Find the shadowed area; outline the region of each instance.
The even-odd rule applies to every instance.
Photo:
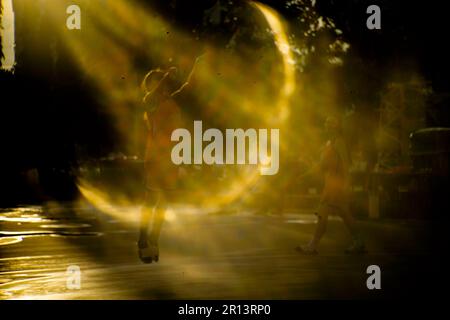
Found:
[[[349,240],[338,218],[331,219],[328,233],[323,240],[319,256],[310,257],[298,255],[294,250],[295,245],[306,241],[313,231],[315,216],[308,212],[279,215],[257,215],[243,211],[231,213],[210,212],[180,207],[172,208],[174,217],[167,222],[162,234],[160,262],[146,265],[139,261],[136,248],[138,208],[116,207],[112,209],[127,214],[127,220],[121,220],[86,205],[49,207],[26,207],[4,210],[0,215],[2,230],[0,241],[2,255],[0,259],[0,299],[305,299],[321,299],[425,297],[438,282],[444,285],[446,279],[439,279],[442,265],[438,255],[441,241],[432,225],[413,221],[405,222],[391,221],[375,222],[365,221],[361,223],[366,237],[369,254],[360,256],[349,256],[342,253]],[[372,264],[380,265],[382,273],[382,291],[369,291],[366,286],[366,268]],[[67,267],[77,265],[81,270],[81,290],[67,289]]]

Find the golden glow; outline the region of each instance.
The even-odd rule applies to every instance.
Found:
[[[113,115],[120,136],[118,138],[126,147],[125,153],[132,154],[139,151],[145,145],[139,131],[139,123],[133,122],[133,115],[141,112],[142,92],[139,85],[144,75],[155,65],[176,65],[186,73],[191,69],[198,54],[199,44],[182,31],[175,29],[149,9],[144,9],[132,1],[118,0],[100,8],[100,4],[81,5],[84,16],[101,10],[102,14],[97,14],[95,23],[83,23],[80,33],[63,30],[67,46],[81,70],[88,75],[100,90],[99,97],[109,112]],[[260,54],[268,60],[250,65],[247,60],[236,54],[208,45],[198,60],[194,76],[195,85],[192,91],[201,103],[206,103],[208,109],[203,110],[200,116],[217,120],[225,127],[230,127],[231,113],[237,118],[250,119],[263,126],[281,128],[289,114],[289,100],[295,89],[295,73],[292,56],[282,18],[272,9],[257,2],[252,2],[257,12],[262,14],[268,26],[272,29],[273,41],[278,52],[278,59],[273,49],[266,49]],[[258,175],[256,170],[239,170],[232,180],[228,179],[216,194],[201,197],[195,201],[207,207],[220,207],[237,199],[258,181]],[[89,200],[106,208],[109,201],[106,193],[99,190],[89,192],[89,182],[79,188]],[[137,51],[148,60],[148,66],[138,67],[133,60]],[[193,191],[202,188],[196,181],[190,181]],[[261,64],[271,62],[270,67],[261,74]],[[124,214],[119,212],[108,212],[113,215]],[[278,94],[273,94],[273,90],[278,90]],[[189,109],[189,105],[182,108]]]
[[[273,33],[276,41],[277,48],[282,56],[284,73],[284,83],[278,104],[279,114],[279,121],[281,123],[287,119],[289,115],[289,98],[294,94],[296,80],[295,77],[294,58],[289,43],[285,28],[281,19],[276,11],[266,5],[256,2],[252,2],[256,7],[263,14]]]
[[[3,5],[3,10],[1,20],[0,30],[1,36],[1,45],[3,52],[4,57],[2,59],[0,64],[2,69],[8,71],[13,71],[16,62],[15,61],[15,19],[12,0],[3,0],[0,5]]]
[[[9,245],[21,242],[24,239],[20,236],[13,236],[11,237],[1,237],[0,240],[0,246],[5,245]]]
[[[290,113],[290,101],[296,89],[296,82],[294,61],[283,19],[275,10],[258,2],[250,2],[255,9],[254,15],[244,18],[260,25],[262,30],[268,27],[271,31],[264,40],[267,44],[256,52],[251,52],[252,60],[238,51],[224,50],[224,45],[218,46],[212,43],[197,41],[190,30],[180,30],[170,24],[158,13],[131,0],[119,0],[104,2],[81,0],[77,2],[81,9],[81,30],[68,30],[65,26],[66,10],[65,3],[58,1],[47,1],[40,4],[49,14],[54,27],[78,69],[91,83],[97,93],[97,99],[104,111],[113,121],[117,134],[115,139],[125,155],[141,155],[145,145],[145,136],[142,131],[143,95],[140,85],[147,72],[156,67],[177,66],[181,73],[187,75],[196,61],[190,94],[195,97],[200,105],[181,105],[187,123],[200,119],[207,123],[211,122],[222,128],[234,128],[238,125],[252,127],[279,128],[282,133]],[[206,196],[197,191],[205,190],[204,185],[193,179],[188,183],[195,196],[191,201],[207,207],[221,207],[240,198],[261,180],[257,168],[237,168],[224,179],[216,183],[215,193]],[[111,211],[109,192],[84,176],[80,176],[80,190],[84,196],[114,216],[125,215],[121,212]],[[132,206],[134,202],[130,199],[121,199],[121,203]],[[21,6],[32,8],[30,2],[19,1]],[[139,180],[130,188],[143,189]],[[245,46],[245,40],[241,40],[241,45]],[[117,193],[115,200],[122,196]]]
[[[122,222],[131,223],[136,220],[136,218],[139,214],[139,207],[132,207],[130,202],[124,197],[120,198],[111,199],[107,194],[100,190],[94,187],[86,182],[82,182],[78,184],[79,190],[85,199],[96,208],[102,212]]]

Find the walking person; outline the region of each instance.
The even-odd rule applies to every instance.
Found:
[[[178,70],[174,67],[164,70],[158,69],[150,71],[145,77],[142,86],[145,93],[143,100],[146,109],[144,114],[147,130],[147,138],[144,163],[145,181],[145,193],[144,202],[141,213],[138,247],[139,257],[143,263],[150,263],[159,261],[159,239],[168,204],[175,200],[176,191],[180,189],[183,168],[171,163],[171,152],[172,146],[171,135],[174,130],[183,127],[181,110],[174,98],[185,89],[188,85],[194,69],[193,68],[187,80],[179,87],[176,79]],[[152,228],[149,234],[150,221]]]
[[[319,243],[326,231],[329,215],[337,215],[341,217],[352,238],[353,243],[345,252],[349,254],[365,253],[365,246],[361,238],[354,219],[349,209],[349,192],[350,184],[349,177],[350,155],[342,133],[342,129],[338,120],[333,117],[328,117],[326,121],[325,126],[329,139],[326,143],[322,155],[320,163],[320,168],[324,177],[324,184],[319,207],[317,214],[318,220],[314,234],[311,240],[308,244],[297,247],[296,250],[302,254],[311,255],[318,254],[317,250]]]

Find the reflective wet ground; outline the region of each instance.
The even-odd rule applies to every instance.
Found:
[[[362,256],[347,256],[343,252],[349,241],[342,222],[337,218],[330,221],[328,231],[323,240],[319,256],[302,256],[293,251],[296,245],[307,242],[313,231],[315,218],[312,212],[288,213],[281,215],[258,215],[239,210],[225,213],[178,206],[170,210],[161,237],[161,255],[159,263],[147,265],[140,262],[137,256],[136,243],[139,213],[139,207],[120,207],[94,208],[86,204],[59,203],[46,206],[25,206],[0,210],[0,299],[245,299],[388,298],[429,296],[431,290],[446,284],[444,264],[447,253],[444,249],[447,235],[439,232],[440,226],[429,221],[361,221],[369,253]],[[366,286],[366,268],[373,263],[381,267],[382,290],[369,291]],[[76,289],[66,286],[71,274],[66,272],[69,266],[78,266],[81,271],[81,289]]]

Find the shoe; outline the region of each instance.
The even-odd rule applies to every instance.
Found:
[[[140,260],[144,263],[148,264],[153,262],[158,262],[159,260],[159,248],[157,244],[151,244],[150,245],[148,241],[139,241],[138,244],[138,251]]]
[[[304,255],[317,255],[318,253],[318,251],[317,250],[312,248],[308,245],[302,245],[304,246],[299,246],[295,248],[296,251]]]
[[[354,241],[352,245],[345,250],[345,253],[348,254],[353,254],[357,255],[359,254],[363,254],[367,253],[367,251],[363,242],[359,241]]]

